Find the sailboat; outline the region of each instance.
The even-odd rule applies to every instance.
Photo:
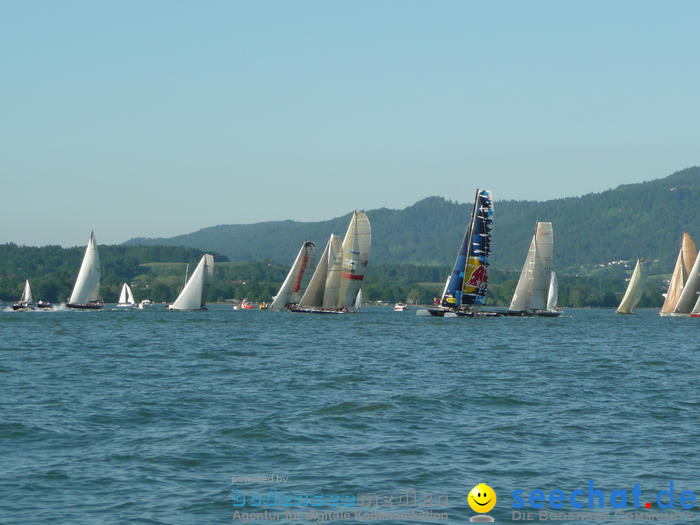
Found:
[[[663,316],[686,313],[690,314],[692,306],[695,302],[694,291],[686,293],[683,302],[680,301],[686,284],[690,277],[697,258],[697,249],[692,239],[688,233],[683,233],[681,246],[676,263],[662,307],[659,314]],[[694,282],[695,287],[698,284]]]
[[[552,280],[553,240],[553,230],[551,222],[537,222],[536,231],[532,238],[528,252],[509,308],[508,315],[523,316],[542,316],[555,317],[561,314],[560,310],[548,308],[549,298],[556,296],[556,276]]]
[[[73,290],[66,306],[69,308],[80,309],[99,309],[105,305],[99,301],[98,296],[100,284],[100,261],[95,238],[94,233],[92,231],[89,240]]]
[[[491,235],[494,207],[490,190],[477,189],[469,221],[451,273],[447,279],[438,307],[418,310],[416,315],[429,315],[442,317],[467,316],[465,317],[499,316],[497,312],[483,312],[472,308],[484,304],[487,290]]]
[[[643,280],[641,270],[641,264],[642,260],[638,258],[636,264],[624,295],[619,306],[615,312],[619,314],[632,314],[640,301],[643,291]]]
[[[303,289],[304,278],[314,253],[315,243],[306,240],[302,245],[290,269],[288,274],[269,307],[270,310],[283,310],[289,306],[297,304],[301,300]]]
[[[351,219],[342,244],[336,234],[331,235],[307,288],[297,306],[290,309],[294,312],[305,313],[338,314],[348,312],[354,305],[363,280],[368,262],[371,243],[371,228],[369,220],[363,212],[355,211]]]
[[[205,304],[210,282],[213,276],[214,260],[213,255],[208,254],[204,254],[193,273],[187,281],[183,289],[175,301],[167,307],[171,310],[206,310]]]
[[[127,283],[123,283],[118,302],[116,306],[120,308],[134,308],[136,303],[131,289]]]
[[[30,285],[28,280],[26,280],[24,288],[20,300],[12,305],[12,310],[26,310],[35,309],[36,306],[33,301],[32,296]]]

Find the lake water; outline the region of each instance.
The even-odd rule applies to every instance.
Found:
[[[679,493],[690,489],[700,497],[700,319],[660,318],[654,310],[620,317],[611,310],[568,310],[562,318],[445,319],[416,317],[414,309],[398,314],[387,308],[368,308],[354,315],[324,316],[237,310],[215,305],[207,312],[168,312],[159,306],[143,311],[0,312],[0,523],[242,523],[234,512],[278,512],[281,516],[269,523],[310,523],[306,512],[352,512],[330,523],[467,523],[472,515],[466,494],[480,481],[492,486],[499,499],[490,514],[499,522],[513,520],[513,490],[522,489],[525,500],[532,490],[571,492],[579,488],[587,510],[589,480],[606,495],[606,512],[614,512],[607,499],[613,489],[626,490],[631,505],[634,483],[642,488],[641,504],[652,502],[651,512],[659,512],[655,495],[674,481],[675,510],[680,512]],[[415,512],[410,519],[392,520],[385,516],[355,515],[357,508],[373,513],[372,493],[385,513]],[[443,521],[431,521],[426,512],[443,513]],[[688,523],[679,518],[664,523]]]

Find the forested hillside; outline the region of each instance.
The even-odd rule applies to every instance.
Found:
[[[562,271],[576,272],[581,264],[599,264],[621,259],[633,259],[640,256],[650,260],[659,259],[652,270],[670,274],[682,232],[686,231],[700,240],[700,168],[694,167],[654,181],[625,185],[603,192],[576,197],[539,202],[529,201],[499,201],[496,194],[492,267],[499,270],[517,270],[521,267],[536,221],[553,221],[555,236],[555,267]],[[452,263],[466,226],[474,190],[466,189],[459,199],[467,203],[450,202],[440,197],[428,197],[403,210],[378,209],[367,212],[372,224],[373,240],[370,264],[410,263],[447,265]],[[349,214],[323,222],[305,223],[291,221],[271,222],[246,225],[221,225],[170,238],[150,239],[138,238],[127,241],[128,245],[182,245],[220,252],[234,261],[269,260],[284,264],[290,264],[302,241],[309,239],[323,245],[331,232],[343,235],[350,218]]]

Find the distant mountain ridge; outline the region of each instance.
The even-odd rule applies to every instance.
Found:
[[[690,167],[664,178],[640,183],[623,185],[603,192],[546,201],[499,201],[496,194],[493,239],[493,267],[503,270],[520,270],[537,220],[553,222],[555,242],[555,268],[572,269],[580,265],[640,257],[661,259],[662,263],[672,265],[679,247],[680,237],[685,230],[700,242],[700,167]],[[451,264],[460,245],[472,204],[452,202],[440,197],[428,197],[404,209],[398,210],[383,208],[366,211],[372,224],[372,249],[369,263]],[[284,264],[290,264],[303,240],[312,240],[323,246],[331,233],[344,234],[351,214],[317,222],[276,221],[242,225],[220,225],[169,238],[133,238],[124,244],[161,245],[178,245],[220,252],[233,261],[268,260]],[[462,198],[470,200],[474,190],[468,190]]]

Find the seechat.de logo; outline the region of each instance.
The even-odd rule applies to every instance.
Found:
[[[494,522],[493,518],[487,515],[495,506],[497,499],[495,491],[489,486],[484,483],[479,483],[468,493],[468,502],[472,510],[478,513],[477,515],[470,518],[470,522]]]

